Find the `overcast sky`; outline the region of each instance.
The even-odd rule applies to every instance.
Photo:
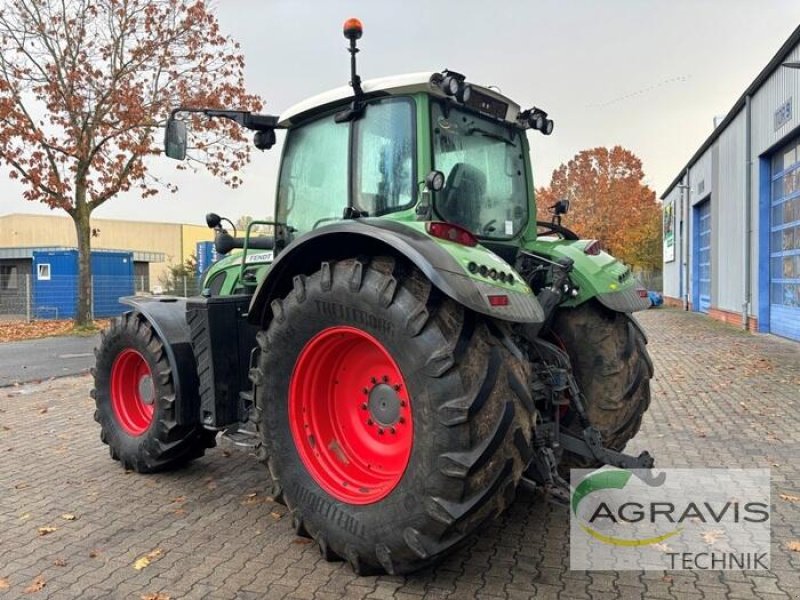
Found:
[[[340,26],[346,17],[359,16],[366,30],[360,44],[359,69],[363,79],[393,74],[449,68],[466,74],[469,81],[496,86],[524,107],[534,104],[547,110],[556,123],[552,137],[530,132],[536,186],[548,184],[553,169],[582,149],[621,144],[643,160],[647,183],[660,195],[711,131],[714,115],[724,115],[800,22],[800,3],[795,0],[692,0],[516,1],[496,2],[465,0],[340,1],[332,0],[218,0],[217,13],[223,29],[241,43],[246,59],[248,89],[266,99],[265,111],[274,114],[311,95],[348,83],[350,66]],[[279,156],[279,146],[266,153],[254,152],[253,160],[243,174],[245,185],[231,191],[205,173],[178,173],[167,158],[153,160],[152,169],[180,185],[180,192],[143,200],[130,193],[112,200],[95,212],[93,217],[201,223],[205,213],[212,210],[234,218],[244,214],[263,217],[271,215]],[[7,171],[0,167],[0,214],[15,212],[48,213],[47,207],[21,200],[21,187],[7,179]]]

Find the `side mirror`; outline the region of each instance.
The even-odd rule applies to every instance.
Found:
[[[182,120],[178,120],[171,117],[167,122],[165,133],[165,154],[169,157],[178,160],[184,160],[186,156],[187,146],[187,129],[186,122]]]

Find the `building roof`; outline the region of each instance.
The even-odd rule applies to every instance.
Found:
[[[390,92],[394,94],[424,92],[445,97],[445,93],[437,87],[430,86],[429,81],[434,72],[428,71],[391,76],[364,81],[361,85],[363,92],[367,94],[383,91]],[[286,109],[279,117],[279,125],[283,127],[291,124],[294,118],[309,111],[353,97],[353,90],[348,84],[308,98]],[[494,90],[468,82],[471,86],[483,93],[507,103],[510,106],[506,116],[507,120],[514,120],[520,109],[518,104]]]
[[[800,41],[800,26],[798,26],[769,62],[742,94],[720,123],[681,170],[674,180],[670,183],[665,192],[661,195],[661,199],[665,199],[671,192],[675,186],[679,184],[685,173],[712,145],[745,105],[747,96],[753,96],[769,77],[782,63]]]
[[[196,223],[191,223],[144,220],[120,219],[112,217],[93,217],[90,222],[94,223],[99,221],[148,225],[162,225],[180,227],[189,227],[206,229],[208,225]],[[53,210],[53,214],[28,213],[20,212],[16,212],[0,214],[0,220],[15,218],[30,218],[53,219],[72,219],[64,212],[60,214]]]
[[[0,248],[0,260],[21,259],[33,259],[33,252],[53,252],[78,251],[73,247],[51,246],[53,247],[28,247]],[[132,254],[134,262],[165,262],[165,254],[161,252],[152,252],[121,250],[107,249],[104,248],[95,250],[99,252],[115,252],[119,253]]]

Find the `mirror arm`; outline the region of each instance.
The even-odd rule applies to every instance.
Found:
[[[170,114],[170,119],[174,119],[178,113],[199,113],[211,118],[228,118],[244,128],[256,131],[269,131],[278,128],[278,117],[271,115],[254,114],[248,111],[227,110],[217,109],[203,109],[183,107],[179,107],[172,110]]]

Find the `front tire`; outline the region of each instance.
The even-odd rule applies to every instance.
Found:
[[[257,336],[261,348],[256,393],[275,496],[286,502],[297,532],[314,537],[325,559],[346,558],[357,573],[407,573],[431,564],[457,546],[486,519],[502,512],[512,501],[517,484],[529,460],[533,405],[525,385],[527,368],[502,345],[486,320],[438,293],[417,270],[380,257],[367,264],[354,259],[324,264],[313,276],[296,276],[292,292],[272,305],[274,315],[267,331]]]
[[[95,386],[91,393],[96,405],[94,418],[101,426],[100,439],[108,445],[111,458],[120,461],[125,468],[142,473],[148,473],[178,467],[193,459],[201,457],[206,449],[215,446],[215,432],[206,430],[199,425],[178,425],[176,419],[176,396],[170,366],[164,346],[148,320],[138,313],[130,312],[112,320],[110,327],[102,333],[101,346],[95,350],[97,364],[93,370]]]

